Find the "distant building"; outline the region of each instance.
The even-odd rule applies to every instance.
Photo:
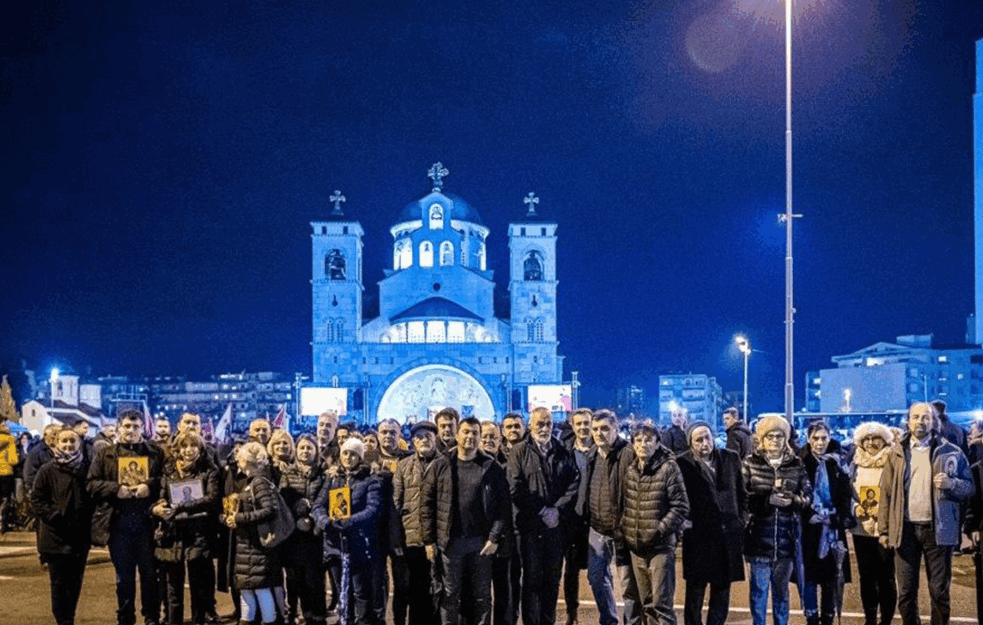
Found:
[[[723,408],[723,395],[721,387],[714,377],[701,374],[682,374],[664,375],[659,377],[659,421],[662,425],[671,423],[670,416],[675,406],[682,406],[688,411],[690,420],[701,420],[711,424],[718,431],[722,431],[721,416]]]
[[[295,415],[294,375],[272,372],[214,374],[203,380],[190,380],[184,377],[160,377],[148,379],[145,384],[151,413],[155,416],[165,416],[174,424],[184,411],[194,412],[206,419],[217,421],[231,403],[233,418],[233,431],[239,432],[245,430],[253,419],[261,417],[273,418],[283,406],[290,415]]]
[[[616,411],[618,415],[628,416],[632,414],[638,417],[647,414],[648,410],[646,403],[646,395],[643,388],[633,385],[627,387],[618,389],[616,399]]]
[[[498,316],[495,309],[495,282],[485,241],[490,233],[475,207],[458,196],[443,192],[443,179],[449,173],[438,163],[431,167],[432,191],[399,211],[389,232],[392,237],[392,265],[378,285],[379,316],[363,319],[363,230],[358,221],[342,213],[340,192],[333,195],[334,210],[321,221],[312,222],[313,380],[309,386],[341,389],[348,417],[367,424],[389,417],[402,421],[425,419],[443,407],[454,407],[463,415],[500,419],[507,410],[526,411],[530,387],[561,385],[564,359],[558,353],[557,322],[556,223],[537,214],[538,199],[531,193],[524,199],[529,208],[524,217],[509,225],[509,309]],[[548,401],[553,406],[570,406],[570,394]],[[538,392],[537,397],[550,397],[548,392]]]
[[[983,407],[983,348],[971,345],[932,346],[932,335],[898,336],[895,342],[880,342],[849,354],[832,357],[836,367],[808,373],[806,377],[806,411],[823,413],[857,413],[905,410],[913,402],[940,398],[946,401],[950,413],[975,411]]]
[[[78,375],[64,374],[51,379],[39,398],[26,401],[21,407],[21,424],[30,430],[40,432],[47,426],[53,423],[72,426],[81,418],[89,425],[89,434],[94,435],[102,426],[106,416],[101,409],[101,387],[97,384],[81,384]]]

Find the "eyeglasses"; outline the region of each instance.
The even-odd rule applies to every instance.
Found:
[[[772,432],[772,433],[765,434],[763,438],[770,440],[785,440],[785,435],[780,432]]]

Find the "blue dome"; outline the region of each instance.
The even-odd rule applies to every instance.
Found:
[[[421,220],[424,208],[428,207],[436,201],[444,204],[451,203],[450,219],[484,225],[477,210],[468,203],[456,195],[434,192],[422,198],[407,205],[398,216],[396,223]]]

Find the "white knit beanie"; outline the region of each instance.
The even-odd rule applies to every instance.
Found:
[[[360,459],[364,459],[364,455],[365,451],[363,442],[357,438],[352,437],[347,439],[340,449],[341,452],[348,451],[353,451],[358,455]]]

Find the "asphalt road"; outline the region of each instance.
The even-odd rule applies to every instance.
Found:
[[[53,622],[50,613],[50,597],[47,573],[40,567],[34,547],[34,534],[17,532],[0,535],[0,625],[46,625]],[[114,571],[105,550],[93,550],[90,554],[77,619],[78,625],[115,625],[115,610]],[[979,623],[975,610],[975,586],[972,558],[960,555],[954,558],[954,582],[952,588],[952,621],[953,625]],[[751,624],[747,607],[747,583],[739,583],[732,586],[729,624]],[[843,624],[854,625],[863,623],[858,593],[858,584],[845,586]],[[597,612],[583,572],[581,580],[579,623],[585,625],[597,623]],[[678,621],[682,623],[683,582],[678,561],[676,602]],[[797,593],[792,590],[792,625],[806,622],[800,611]],[[928,598],[923,577],[919,603],[924,620],[928,622]],[[219,614],[230,614],[232,609],[228,595],[218,593]],[[565,605],[558,606],[558,622],[565,623]],[[901,622],[896,614],[894,622]],[[853,578],[858,578],[854,567]]]

